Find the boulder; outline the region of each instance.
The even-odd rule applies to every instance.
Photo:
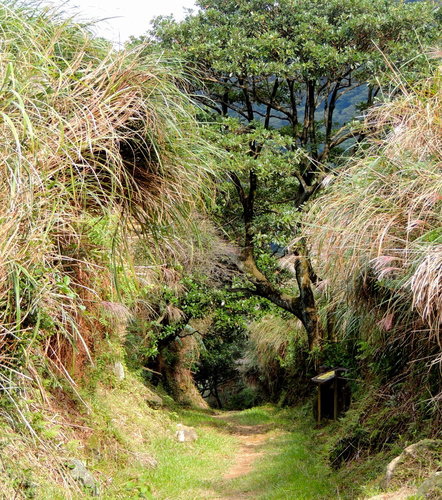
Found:
[[[442,472],[437,472],[425,480],[419,488],[417,492],[418,497],[421,497],[426,499],[437,500],[442,498]]]
[[[419,464],[419,469],[422,470],[430,468],[442,451],[442,440],[428,439],[424,439],[407,447],[400,455],[395,458],[388,464],[385,477],[383,483],[383,487],[388,487],[393,479],[397,476],[402,480],[411,474],[416,471],[416,464]]]
[[[193,427],[189,427],[182,424],[177,424],[177,429],[175,435],[178,442],[192,442],[196,440],[197,440],[198,436],[194,428]]]
[[[86,489],[87,489],[91,496],[98,496],[100,492],[99,489],[99,483],[94,477],[87,469],[85,464],[81,460],[75,459],[71,459],[68,464],[72,478],[78,482]]]
[[[164,406],[164,402],[162,398],[157,394],[153,391],[147,390],[146,393],[146,398],[145,400],[147,405],[153,409],[158,409],[163,407]]]

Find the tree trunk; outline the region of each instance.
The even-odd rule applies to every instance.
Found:
[[[188,406],[204,409],[208,409],[208,404],[202,397],[195,384],[191,370],[191,358],[198,356],[196,343],[192,336],[188,336],[171,342],[161,350],[158,359],[158,367],[163,376],[163,382],[167,389],[178,403]]]
[[[322,334],[313,291],[311,278],[313,273],[308,258],[304,255],[297,255],[294,269],[299,289],[299,296],[294,296],[287,294],[279,289],[272,283],[268,279],[257,266],[254,254],[254,238],[253,229],[254,205],[257,186],[257,176],[252,170],[249,174],[249,189],[247,193],[237,175],[233,171],[230,175],[235,186],[243,208],[243,213],[245,233],[242,254],[242,262],[243,270],[247,275],[254,288],[245,290],[252,294],[266,299],[297,317],[302,323],[307,333],[309,350],[320,347],[322,338]]]

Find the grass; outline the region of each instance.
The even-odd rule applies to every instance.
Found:
[[[245,425],[264,424],[272,424],[274,429],[263,449],[264,456],[258,460],[251,474],[234,480],[228,488],[235,492],[253,494],[253,498],[262,499],[281,499],[314,500],[338,498],[335,486],[336,481],[326,462],[324,441],[318,440],[312,417],[305,415],[305,409],[299,408],[282,410],[272,407],[259,407],[239,413],[236,418],[238,422]]]
[[[21,496],[28,476],[37,476],[41,485],[28,489],[46,489],[39,498],[70,498],[81,493],[65,469],[66,455],[85,460],[102,481],[132,472],[136,478],[141,468],[130,463],[138,449],[146,450],[154,435],[163,436],[172,422],[164,410],[161,422],[142,399],[143,387],[134,381],[135,392],[114,382],[111,367],[123,357],[122,348],[128,319],[139,312],[142,298],[152,312],[155,308],[155,290],[166,283],[166,275],[181,267],[190,270],[203,245],[199,221],[211,196],[213,148],[201,139],[193,105],[183,92],[184,78],[173,61],[161,62],[160,56],[146,56],[137,51],[115,51],[109,42],[94,37],[87,27],[64,17],[58,9],[41,7],[35,2],[6,0],[0,4],[0,29],[3,42],[0,49],[0,296],[0,423],[11,429],[11,440],[24,446],[7,447],[16,466],[0,482],[0,489]],[[75,452],[68,446],[77,440],[81,444]]]
[[[173,441],[160,439],[152,444],[160,464],[158,468],[144,473],[142,479],[150,485],[155,498],[200,499],[215,497],[221,495],[248,493],[254,498],[271,499],[315,499],[338,498],[330,476],[330,472],[324,460],[323,448],[315,443],[311,420],[303,415],[302,410],[280,410],[268,405],[239,412],[226,412],[215,417],[206,412],[189,410],[179,411],[175,417],[186,424],[195,426],[201,438],[196,443],[183,445]],[[229,481],[222,480],[219,476],[227,472],[239,450],[236,436],[232,433],[236,426],[254,426],[264,425],[272,428],[269,441],[264,447],[264,457],[256,463],[256,468],[250,475]]]
[[[368,140],[352,159],[347,170],[337,176],[336,181],[313,205],[307,224],[307,230],[316,260],[315,265],[329,293],[328,307],[344,302],[367,305],[382,331],[400,334],[404,332],[411,338],[413,329],[425,332],[429,352],[437,342],[442,316],[442,303],[441,286],[442,281],[441,232],[442,183],[441,166],[442,144],[440,130],[442,107],[442,80],[440,67],[434,76],[411,89],[404,83],[401,96],[373,109],[367,117]],[[416,314],[413,325],[406,325],[412,313]],[[433,353],[419,352],[422,357]]]
[[[310,440],[312,436],[307,433],[302,429],[298,429],[286,434],[276,437],[266,445],[264,450],[265,456],[257,465],[255,470],[249,476],[236,480],[234,489],[243,492],[257,492],[256,498],[272,500],[283,499],[314,500],[338,498],[333,482],[330,477],[330,472],[325,465],[322,457],[314,443]]]
[[[194,219],[210,192],[208,175],[213,148],[200,139],[191,100],[178,88],[179,75],[170,63],[161,63],[159,58],[140,56],[139,52],[114,51],[110,43],[93,37],[86,27],[63,17],[58,10],[38,7],[34,2],[6,1],[0,4],[0,23],[3,42],[0,51],[0,220],[0,320],[3,330],[0,340],[0,387],[5,398],[26,401],[29,386],[41,388],[49,379],[65,378],[74,390],[94,355],[96,345],[114,330],[105,307],[120,302],[132,307],[143,291],[151,288],[160,281],[146,271],[149,267],[172,265],[184,259],[188,268],[197,243]],[[135,263],[135,248],[143,247],[143,260]]]
[[[277,411],[274,407],[270,406],[263,406],[259,407],[247,409],[240,412],[234,412],[226,417],[232,424],[242,425],[246,426],[261,425],[268,424],[273,422],[275,412]]]
[[[357,452],[345,459],[350,460],[364,453],[376,453],[401,440],[435,435],[441,426],[441,366],[442,362],[440,330],[442,323],[442,179],[441,170],[442,146],[440,125],[442,113],[442,75],[440,67],[432,77],[412,87],[405,85],[390,102],[374,107],[367,116],[367,137],[344,171],[337,175],[334,181],[315,201],[305,219],[314,270],[322,278],[321,291],[317,294],[323,325],[341,352],[343,364],[354,370],[352,377],[373,396],[365,412],[360,414],[357,424],[369,434],[367,439],[358,438],[358,431],[347,436],[349,447]]]
[[[310,417],[306,417],[303,409],[283,410],[270,406],[265,406],[238,412],[227,412],[214,415],[206,411],[182,409],[167,412],[167,421],[147,444],[139,443],[139,449],[144,449],[158,461],[157,468],[148,468],[129,462],[119,469],[107,461],[113,479],[102,496],[107,499],[139,498],[174,499],[202,499],[231,494],[250,493],[254,498],[271,499],[325,499],[338,498],[335,486],[336,478],[328,467],[324,457],[324,440],[318,445],[317,432]],[[250,475],[232,480],[225,480],[221,477],[229,470],[241,449],[236,432],[237,426],[258,426],[264,425],[270,439],[263,447],[263,455]],[[175,421],[196,427],[199,439],[191,443],[178,443],[173,436]],[[96,467],[103,472],[106,464],[102,463]],[[143,420],[139,420],[136,426],[143,427]],[[152,431],[152,423],[144,422],[148,426]]]
[[[225,423],[211,416],[209,412],[185,409],[174,406],[172,410],[145,410],[143,398],[139,396],[141,388],[133,381],[121,391],[115,391],[113,396],[106,391],[101,391],[99,405],[104,414],[99,427],[106,428],[104,435],[117,431],[117,437],[119,453],[105,452],[105,448],[112,450],[111,444],[115,442],[115,437],[108,438],[108,445],[104,447],[105,439],[99,439],[98,446],[102,459],[96,462],[95,468],[104,483],[109,483],[102,496],[106,499],[149,498],[164,499],[170,498],[177,499],[205,498],[212,485],[228,467],[238,447],[235,437],[227,433]],[[177,422],[196,427],[199,439],[191,443],[177,443],[174,434]],[[141,453],[154,458],[158,465],[154,468],[146,467],[136,459]],[[112,415],[112,408],[119,408],[114,423],[106,424],[106,416]],[[129,460],[126,451],[130,451]]]
[[[357,498],[362,483],[368,483],[366,491],[375,491],[376,484],[373,480],[381,473],[384,466],[379,459],[340,471],[334,471],[329,467],[327,449],[330,436],[339,431],[341,423],[333,423],[326,428],[316,429],[309,408],[280,409],[272,406],[264,406],[237,412],[216,412],[180,408],[175,405],[157,410],[148,407],[149,391],[138,378],[129,373],[124,381],[118,381],[102,370],[103,376],[88,393],[81,393],[91,409],[86,413],[83,405],[67,401],[52,402],[52,408],[41,415],[41,427],[45,433],[51,431],[53,443],[57,443],[56,455],[52,447],[42,448],[7,428],[2,430],[2,463],[6,470],[0,486],[12,494],[30,492],[37,500],[55,499],[92,498],[70,478],[66,469],[60,466],[68,459],[76,458],[84,461],[88,469],[99,482],[103,500],[162,499],[202,500],[223,496],[247,494],[256,499],[324,500]],[[258,426],[258,432],[266,434],[266,440],[258,449],[262,454],[255,463],[251,472],[242,477],[230,480],[222,479],[235,463],[239,453],[244,453],[241,433],[244,426]],[[175,440],[175,427],[178,422],[195,427],[199,439],[191,443],[180,443]],[[156,468],[151,466],[153,460],[157,462]]]
[[[180,499],[205,498],[212,489],[213,485],[229,466],[237,448],[235,438],[212,428],[199,428],[199,439],[194,443],[179,443],[172,439],[166,440],[158,440],[153,443],[153,449],[160,464],[157,469],[147,472],[143,475],[143,480],[150,484],[156,498],[163,499],[169,498]]]

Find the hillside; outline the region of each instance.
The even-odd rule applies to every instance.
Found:
[[[0,497],[7,499],[257,498],[272,499],[440,498],[442,408],[441,345],[442,299],[442,75],[439,52],[427,48],[440,44],[440,7],[430,2],[345,2],[312,0],[271,3],[238,1],[221,4],[211,1],[179,23],[168,18],[157,20],[149,34],[119,51],[74,20],[32,3],[2,2],[0,6],[0,146],[1,152],[0,225]],[[363,85],[364,103],[349,104]],[[310,44],[300,33],[312,33]],[[284,126],[273,126],[283,115]]]

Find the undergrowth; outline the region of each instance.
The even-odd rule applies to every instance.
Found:
[[[210,190],[207,177],[212,149],[199,139],[190,101],[177,87],[176,82],[180,77],[171,64],[163,64],[154,58],[141,60],[136,52],[117,52],[105,41],[93,38],[86,28],[54,11],[15,2],[3,2],[0,8],[0,21],[3,41],[0,53],[0,148],[2,152],[0,191],[1,208],[0,255],[0,319],[2,326],[0,342],[0,383],[5,398],[26,400],[25,389],[29,382],[38,387],[61,376],[68,381],[74,390],[88,363],[92,363],[95,346],[115,330],[123,331],[138,296],[158,283],[168,262],[185,254],[187,265],[192,248],[198,245],[198,236],[191,216],[203,203]],[[187,233],[179,245],[175,242],[181,230]],[[140,248],[144,249],[142,262],[135,253]],[[181,229],[174,234],[175,225]]]
[[[329,343],[337,343],[340,353],[339,363],[349,368],[354,388],[365,395],[355,404],[359,411],[345,420],[348,426],[331,452],[332,460],[337,467],[349,461],[367,458],[369,453],[388,453],[396,443],[439,434],[441,419],[441,360],[440,335],[441,289],[440,240],[442,187],[441,164],[442,155],[440,130],[441,108],[441,72],[439,68],[433,77],[411,88],[397,76],[401,94],[389,102],[374,108],[366,117],[368,137],[349,166],[316,201],[306,223],[315,269],[322,279],[318,302],[325,331],[329,333]],[[330,352],[328,347],[325,352],[326,359]]]
[[[87,27],[65,17],[62,12],[28,2],[4,1],[0,6],[1,45],[0,50],[0,220],[0,391],[0,420],[5,426],[2,487],[11,497],[36,495],[37,490],[56,499],[58,489],[68,498],[80,490],[66,468],[65,459],[75,455],[75,431],[80,435],[78,454],[99,468],[100,460],[115,459],[115,468],[129,463],[137,438],[124,434],[145,417],[165,428],[138,400],[146,390],[136,381],[128,399],[140,407],[127,408],[118,391],[107,399],[100,392],[117,388],[114,365],[122,362],[127,325],[136,315],[152,312],[161,280],[184,266],[190,268],[204,243],[199,222],[210,198],[214,149],[200,138],[192,104],[182,90],[187,82],[174,61],[163,61],[156,56],[140,58],[140,52],[115,51],[110,43],[92,36]],[[120,433],[117,416],[134,422]],[[30,477],[40,475],[42,483],[34,487]],[[18,463],[11,472],[8,463]],[[117,409],[103,407],[114,403]]]

